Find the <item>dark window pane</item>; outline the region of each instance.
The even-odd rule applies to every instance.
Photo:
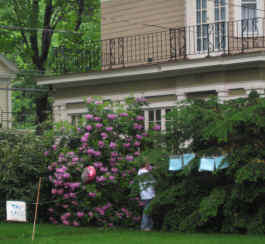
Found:
[[[149,121],[154,121],[154,111],[149,111]]]
[[[161,110],[156,110],[156,120],[159,121],[161,120]]]

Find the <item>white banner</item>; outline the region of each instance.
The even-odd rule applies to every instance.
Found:
[[[7,221],[13,221],[22,222],[26,222],[26,203],[22,201],[6,201],[6,215]]]

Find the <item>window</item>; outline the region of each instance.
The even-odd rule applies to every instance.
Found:
[[[247,32],[256,32],[258,31],[257,20],[257,0],[242,0],[241,10],[242,26],[242,31],[243,33]]]
[[[215,28],[214,41],[215,49],[224,49],[226,46],[226,22],[225,24],[226,16],[226,0],[215,0],[214,6],[214,10],[215,14],[214,13],[215,19]]]
[[[148,123],[149,124],[148,127],[151,128],[155,125],[160,125],[161,128],[161,109],[157,109],[155,110],[149,110]]]
[[[196,0],[196,25],[197,31],[196,29],[197,38],[196,36],[197,42],[196,40],[197,51],[201,53],[202,52],[209,51],[213,52],[214,51],[218,51],[225,48],[226,44],[225,37],[226,39],[226,25],[225,21],[227,20],[227,5],[226,0]]]
[[[71,117],[71,121],[72,125],[76,127],[80,126],[82,117],[83,117],[83,114],[72,114]]]
[[[150,129],[155,125],[160,125],[161,130],[164,131],[165,131],[168,125],[169,121],[167,118],[167,114],[172,110],[169,108],[158,108],[156,109],[146,110],[144,111],[145,123],[145,129]]]
[[[208,30],[207,17],[208,7],[207,9],[208,3],[207,5],[208,1],[206,0],[197,0],[196,3],[196,16],[197,34],[197,51],[207,50],[208,48]]]

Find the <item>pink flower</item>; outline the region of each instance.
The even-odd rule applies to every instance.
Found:
[[[58,189],[57,192],[58,195],[63,195],[64,191],[64,189]]]
[[[134,159],[134,157],[130,155],[127,155],[126,158],[127,161],[133,161]]]
[[[80,218],[84,216],[84,213],[82,212],[78,212],[76,213],[77,217],[79,217]]]
[[[94,117],[94,121],[98,122],[102,120],[100,117]]]
[[[45,151],[44,154],[44,156],[48,156],[49,152],[47,151]]]
[[[136,123],[134,123],[133,128],[134,126],[134,129],[140,130],[144,127],[140,124]]]
[[[128,117],[128,113],[120,113],[120,115],[118,116],[123,117]]]
[[[139,156],[140,154],[141,153],[137,151],[135,152],[134,153],[135,156]]]
[[[95,168],[99,168],[102,167],[103,164],[100,162],[97,162],[93,163],[93,164]]]
[[[53,151],[54,150],[55,151],[57,147],[55,144],[52,146]]]
[[[69,197],[69,194],[64,194],[63,198],[65,199],[69,199],[70,195]]]
[[[116,118],[118,116],[115,114],[108,114],[107,117],[112,120]]]
[[[109,223],[108,226],[109,227],[113,227],[113,223]]]
[[[103,104],[103,101],[96,101],[94,102],[96,105]]]
[[[137,97],[136,100],[136,102],[141,103],[143,103],[147,101],[144,97]]]
[[[94,149],[90,148],[87,150],[87,153],[90,155],[94,155],[95,151]]]
[[[66,178],[70,178],[70,174],[68,173],[64,173],[63,176],[63,178],[68,179]]]
[[[137,117],[136,115],[136,120],[140,121],[144,121],[144,116],[138,115]]]
[[[96,197],[96,193],[92,192],[89,192],[88,195],[93,198]]]
[[[80,225],[77,221],[73,221],[73,226],[77,226],[76,227]]]
[[[118,172],[118,168],[111,168],[111,170],[113,173],[117,173]]]
[[[88,114],[86,116],[85,114],[85,118],[88,120],[91,120],[94,116],[92,114]]]
[[[96,178],[96,182],[103,182],[107,179],[103,176],[97,176]]]
[[[48,168],[49,171],[52,171],[53,170],[52,166],[49,165]]]
[[[107,168],[101,167],[100,170],[102,172],[107,172],[109,170]]]
[[[87,131],[91,131],[93,127],[91,125],[87,125],[86,128]]]
[[[153,129],[155,131],[159,131],[161,129],[160,125],[156,124],[158,125],[153,126],[152,130]]]
[[[100,157],[101,156],[101,152],[99,151],[94,151],[94,156],[96,157]]]
[[[107,133],[103,132],[101,134],[102,139],[107,139],[108,137]]]
[[[73,157],[72,160],[72,162],[78,162],[79,160],[79,158],[77,157]]]
[[[70,225],[70,222],[66,220],[63,220],[62,224],[63,223],[65,225]]]
[[[95,207],[95,211],[97,211],[100,215],[104,215],[105,213],[105,211],[101,208],[97,207],[96,209]]]
[[[70,189],[74,191],[75,189],[80,187],[81,183],[79,182],[69,182],[68,185],[70,188]]]
[[[142,140],[143,136],[138,134],[137,133],[136,137],[138,140]]]
[[[99,129],[103,127],[103,124],[99,123],[95,123],[97,124],[95,125],[97,129]]]
[[[48,211],[52,213],[53,211],[54,213],[54,209],[52,208],[48,208]]]
[[[125,143],[123,145],[125,148],[129,148],[130,147],[130,143]]]
[[[106,131],[108,131],[109,132],[113,130],[113,127],[106,127]]]
[[[91,212],[88,212],[88,216],[91,217],[93,217],[93,212],[89,211]]]
[[[76,198],[76,194],[71,192],[70,194],[69,192],[69,197],[72,198]]]
[[[98,141],[98,146],[101,148],[105,147],[104,146],[104,141]]]
[[[109,178],[111,181],[115,180],[115,176],[110,175]]]
[[[65,207],[65,209],[69,207],[69,205],[65,204],[61,206],[63,206],[64,209]]]
[[[86,102],[89,104],[94,100],[90,97],[88,97]]]
[[[135,141],[134,146],[136,147],[138,147],[142,144],[138,141]]]
[[[110,144],[110,148],[113,149],[117,146],[116,143],[112,142]]]
[[[111,153],[112,158],[113,157],[117,157],[118,156],[118,152],[114,152],[116,151],[112,152]]]
[[[81,137],[81,142],[84,143],[88,141],[88,137],[90,136],[90,133],[85,133],[84,136]]]

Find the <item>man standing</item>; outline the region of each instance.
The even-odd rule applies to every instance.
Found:
[[[139,169],[138,174],[138,176],[142,175],[139,181],[140,193],[140,197],[144,204],[143,207],[143,211],[141,223],[141,230],[146,231],[151,231],[151,230],[153,226],[153,222],[152,217],[147,214],[146,213],[151,201],[155,196],[155,191],[153,185],[155,182],[153,177],[151,173],[150,172],[151,168],[151,164],[145,163],[143,167]]]

